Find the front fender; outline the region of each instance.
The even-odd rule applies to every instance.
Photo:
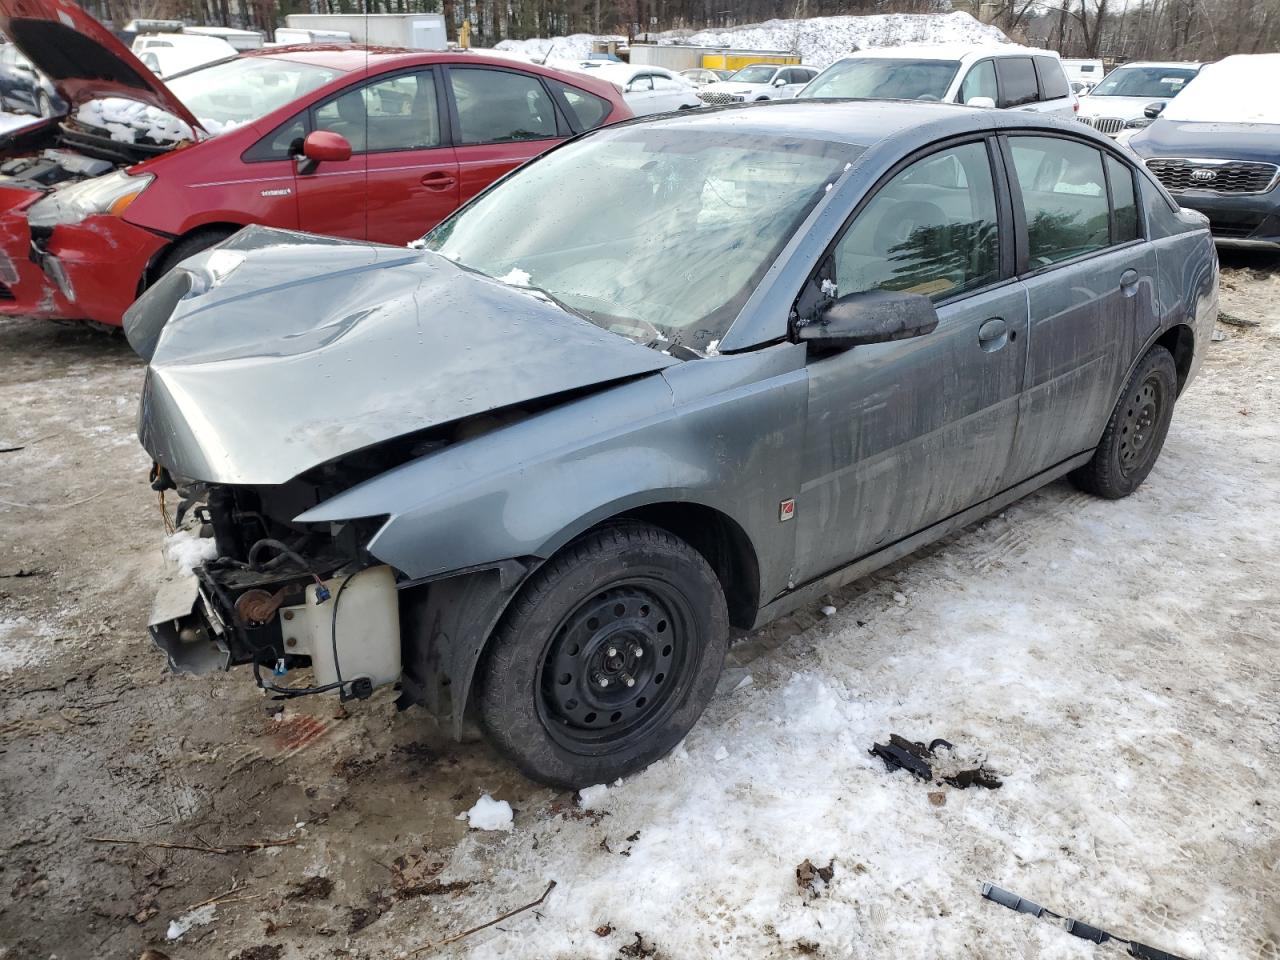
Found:
[[[367,546],[370,553],[415,579],[519,557],[548,557],[574,536],[602,520],[652,503],[687,502],[705,505],[729,517],[743,529],[758,554],[762,596],[785,587],[793,554],[792,524],[780,524],[779,502],[796,495],[806,390],[802,347],[784,345],[750,354],[694,361],[606,390],[419,459],[363,483],[299,516],[299,523],[334,522],[383,514],[389,518]]]

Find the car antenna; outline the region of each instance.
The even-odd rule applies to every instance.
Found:
[[[556,41],[553,40],[547,51],[540,62],[540,65],[546,65],[549,58],[550,54],[554,49],[556,45]]]

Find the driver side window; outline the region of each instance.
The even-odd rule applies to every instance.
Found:
[[[911,164],[882,187],[858,215],[834,249],[834,265],[838,296],[875,290],[921,293],[939,301],[992,283],[1000,277],[999,234],[995,192],[985,143],[975,142],[945,149]]]

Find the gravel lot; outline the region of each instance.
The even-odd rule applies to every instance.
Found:
[[[1224,325],[1200,376],[1179,404],[1162,461],[1130,500],[1104,504],[1059,483],[830,599],[834,614],[810,610],[737,644],[719,699],[677,753],[603,796],[591,809],[518,777],[475,736],[455,745],[417,709],[397,714],[385,695],[346,708],[317,697],[280,707],[261,698],[244,671],[211,678],[170,677],[144,633],[164,532],[133,427],[142,367],[122,339],[74,326],[0,319],[0,450],[0,495],[0,958],[137,958],[148,946],[175,958],[388,958],[464,931],[555,888],[539,907],[421,956],[739,958],[809,956],[1101,957],[1112,950],[980,900],[983,879],[1115,932],[1194,958],[1280,959],[1280,660],[1280,305],[1280,258],[1224,254],[1223,311],[1257,326]],[[943,736],[1002,775],[1000,790],[936,788],[887,771],[866,749],[893,731],[920,741]],[[455,818],[486,792],[516,808],[512,832],[476,832]],[[830,881],[801,889],[794,870],[805,859],[834,870]]]

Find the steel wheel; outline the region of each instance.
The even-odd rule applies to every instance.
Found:
[[[693,619],[686,600],[666,584],[650,578],[635,578],[615,584],[582,602],[564,619],[547,646],[540,678],[539,714],[551,736],[564,747],[576,751],[623,747],[645,736],[649,729],[666,718],[688,684]]]
[[[1119,461],[1122,471],[1126,474],[1132,473],[1136,467],[1141,467],[1152,450],[1156,425],[1161,421],[1161,412],[1166,401],[1163,381],[1153,373],[1142,382],[1138,389],[1129,399],[1121,426],[1119,441]]]

